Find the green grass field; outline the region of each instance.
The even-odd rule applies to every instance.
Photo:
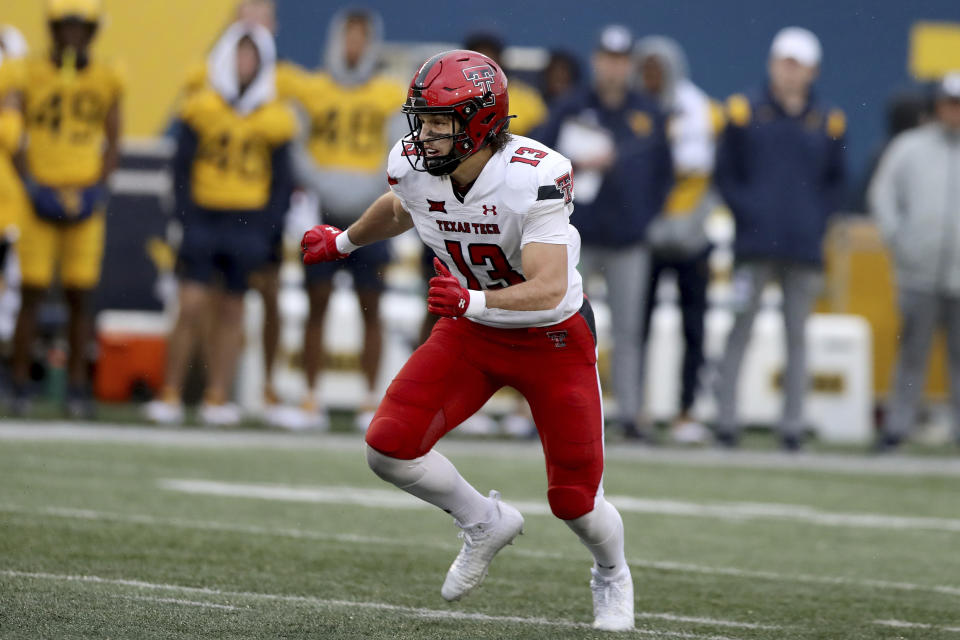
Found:
[[[4,421],[0,426],[0,638],[310,638],[315,639],[596,638],[612,636],[592,631],[587,551],[546,509],[544,465],[537,444],[455,439],[439,447],[481,491],[497,488],[526,514],[526,534],[497,558],[483,587],[462,602],[449,605],[438,595],[442,579],[460,544],[449,516],[416,503],[366,469],[360,436],[164,430]],[[639,637],[709,639],[960,639],[960,459],[936,456],[873,458],[820,453],[789,457],[767,452],[726,453],[639,449],[610,445],[605,492],[623,513],[636,593]]]

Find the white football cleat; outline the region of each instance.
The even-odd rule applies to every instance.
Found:
[[[594,617],[593,628],[600,630],[613,631],[626,631],[634,629],[634,603],[632,578],[629,570],[626,566],[618,576],[611,578],[604,578],[598,574],[595,568],[591,568],[592,577],[590,583],[593,599]]]
[[[208,426],[233,426],[239,424],[242,419],[242,411],[239,406],[233,403],[214,404],[205,402],[201,407],[200,412],[201,421]]]
[[[522,532],[524,519],[517,509],[501,501],[499,492],[491,491],[489,495],[494,502],[495,519],[488,523],[481,523],[462,529],[459,536],[464,542],[462,548],[449,569],[441,590],[442,597],[448,601],[455,601],[468,594],[482,582],[495,555],[504,547],[512,542]]]
[[[144,405],[143,412],[145,417],[150,421],[157,424],[170,425],[181,424],[184,420],[184,409],[182,403],[169,402],[162,400],[153,400]]]

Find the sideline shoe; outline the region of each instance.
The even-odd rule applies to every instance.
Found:
[[[684,415],[674,421],[671,429],[670,436],[674,443],[685,445],[700,445],[709,442],[711,438],[711,433],[702,423],[688,416]]]
[[[178,402],[170,402],[158,399],[147,403],[144,407],[143,412],[145,417],[151,422],[164,425],[170,425],[181,424],[184,419],[184,412],[183,405]]]
[[[634,603],[632,578],[628,567],[617,576],[612,578],[604,578],[598,574],[595,568],[591,568],[592,577],[590,583],[593,599],[594,617],[593,628],[600,630],[613,631],[625,631],[634,629]]]
[[[489,497],[494,501],[495,511],[494,519],[488,523],[479,523],[469,527],[463,528],[459,536],[464,542],[462,548],[449,569],[441,590],[442,597],[448,601],[455,601],[468,594],[482,582],[495,555],[505,546],[512,543],[516,536],[522,533],[524,519],[517,509],[501,501],[499,492],[491,490]]]
[[[324,431],[329,429],[329,419],[327,413],[313,403],[308,401],[297,407],[278,404],[270,405],[264,409],[263,418],[269,425],[293,431],[315,430]]]
[[[242,419],[242,412],[239,406],[233,403],[218,403],[204,402],[200,410],[200,417],[202,422],[208,426],[233,426],[239,424]]]

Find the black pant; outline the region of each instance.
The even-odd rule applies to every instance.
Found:
[[[650,330],[652,313],[656,303],[657,285],[661,274],[666,270],[675,271],[679,292],[679,304],[682,316],[682,325],[685,349],[682,367],[682,382],[680,404],[682,413],[689,411],[693,405],[698,384],[700,370],[704,362],[704,319],[707,307],[706,293],[709,277],[708,250],[691,258],[670,258],[654,255],[652,261],[650,272],[650,280],[645,303],[644,344],[646,344]]]

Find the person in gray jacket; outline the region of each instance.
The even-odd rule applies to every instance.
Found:
[[[954,433],[960,445],[960,71],[946,75],[938,87],[934,121],[897,136],[883,156],[868,192],[870,206],[885,239],[893,253],[899,292],[899,303],[902,319],[899,353],[887,415],[878,448],[891,449],[899,445],[914,425],[919,397],[925,385],[926,365],[932,337],[938,325],[945,328],[947,337],[951,400],[954,414]]]

